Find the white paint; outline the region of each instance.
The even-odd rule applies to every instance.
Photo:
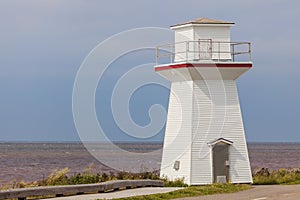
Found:
[[[212,153],[213,141],[223,138],[232,142],[229,149],[229,178],[231,183],[252,183],[252,178],[244,130],[237,89],[235,80],[250,68],[236,67],[195,67],[166,69],[157,71],[157,72],[171,82],[171,90],[162,159],[161,170],[161,176],[165,176],[172,180],[179,178],[184,178],[184,182],[190,185],[209,184],[213,183],[213,158]],[[175,38],[176,42],[183,42],[200,38],[218,40],[228,42],[230,41],[230,34],[229,29],[231,25],[227,25],[205,26],[185,25],[171,28],[175,30]],[[181,162],[178,170],[174,169],[174,163],[177,161]],[[179,51],[182,46],[175,46],[176,51]],[[222,58],[225,59],[231,58],[224,54]],[[175,57],[175,61],[180,61],[181,57]],[[234,65],[235,63],[225,62]],[[229,48],[224,45],[224,49]]]
[[[230,30],[231,24],[227,24],[217,25],[214,26],[210,24],[201,25],[197,24],[191,24],[183,26],[182,25],[173,27],[172,28],[175,32],[175,58],[174,62],[178,62],[182,61],[200,59],[201,56],[198,51],[201,49],[202,52],[205,49],[201,48],[208,44],[205,42],[201,42],[201,40],[206,40],[208,39],[212,41],[212,51],[214,52],[218,51],[223,52],[230,52]],[[231,53],[222,53],[220,54],[216,53],[212,53],[211,58],[212,59],[231,60]],[[186,43],[189,41],[196,41],[194,42]],[[220,45],[216,42],[224,42],[220,44]],[[190,53],[186,54],[187,50]],[[229,43],[223,43],[227,41]]]
[[[232,183],[252,183],[252,178],[247,149],[237,89],[235,80],[195,80],[191,77],[188,78],[189,81],[183,81],[190,75],[186,69],[177,74],[175,81],[172,82],[168,116],[166,129],[161,169],[161,174],[166,176],[171,179],[184,177],[186,183],[194,185],[199,184],[209,184],[213,182],[212,165],[212,156],[211,147],[208,143],[220,138],[224,138],[233,142],[230,148],[230,179]],[[163,76],[174,80],[172,72],[179,69],[166,70],[158,71],[162,76],[169,72],[170,76]],[[180,169],[177,171],[172,168],[175,161],[180,161]]]
[[[168,121],[167,121],[165,138],[164,141],[163,157],[161,165],[161,176],[165,175],[169,179],[173,180],[179,178],[184,178],[186,183],[190,184],[190,175],[191,167],[190,163],[191,159],[190,147],[191,141],[191,117],[192,107],[192,89],[193,81],[188,81],[186,82],[176,82],[172,83],[171,88],[171,92],[169,100]],[[180,167],[177,171],[173,168],[175,161],[180,161]],[[179,94],[185,94],[183,96]]]
[[[199,71],[199,68],[194,68],[190,67],[188,68],[180,68],[165,70],[158,71],[159,74],[164,77],[168,80],[172,82],[184,81],[203,80],[235,80],[240,76],[249,70],[249,68],[245,67],[225,67],[221,68],[213,67],[201,67],[201,71]],[[171,65],[169,66],[176,65],[176,63]]]

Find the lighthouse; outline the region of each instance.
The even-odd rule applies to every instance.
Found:
[[[252,183],[252,178],[245,135],[236,82],[240,76],[252,68],[251,55],[251,46],[249,42],[231,42],[230,37],[230,29],[235,23],[205,18],[201,18],[171,26],[175,36],[175,43],[158,46],[156,50],[157,63],[154,70],[160,75],[171,82],[170,94],[160,173],[162,177],[166,177],[171,180],[182,179],[189,185],[199,185],[217,183]]]

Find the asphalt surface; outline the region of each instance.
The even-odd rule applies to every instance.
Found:
[[[237,193],[223,194],[193,197],[176,199],[179,200],[300,200],[300,185],[264,185],[262,186],[253,186],[253,188],[248,190],[242,191]]]
[[[251,189],[235,193],[223,194],[211,195],[194,197],[180,198],[176,200],[300,200],[300,185],[264,185],[262,186],[255,186]],[[87,200],[104,199],[108,199],[128,197],[153,194],[160,193],[165,193],[170,192],[176,190],[182,189],[183,188],[155,187],[151,187],[147,188],[142,188],[123,190],[114,192],[97,194],[81,195],[65,197],[51,198],[46,200]]]
[[[50,198],[46,200],[88,200],[103,199],[107,199],[120,198],[136,196],[153,194],[160,193],[166,193],[180,189],[182,189],[183,188],[169,187],[148,187],[144,188],[130,189],[113,192],[105,193],[92,194],[84,195],[70,196],[66,197]]]

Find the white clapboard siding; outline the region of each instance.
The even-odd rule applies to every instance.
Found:
[[[173,180],[177,178],[184,178],[185,182],[192,185],[203,184],[209,184],[213,182],[212,163],[212,150],[208,143],[219,138],[225,138],[233,142],[230,148],[230,179],[232,183],[251,183],[252,179],[242,119],[236,84],[234,80],[198,80],[192,81],[172,82],[167,123],[164,144],[163,155],[161,169],[161,175],[164,175]],[[178,171],[173,168],[175,161],[180,161],[180,167]]]
[[[219,26],[215,27],[211,26],[194,26],[194,41],[206,39],[211,39],[213,43],[212,46],[212,51],[230,52],[230,44],[228,43],[223,43],[226,42],[230,42],[230,27],[228,26]],[[220,56],[217,52],[212,54],[212,59],[231,59],[231,54],[229,53],[221,53]],[[219,42],[222,41],[222,44],[219,46],[217,42]]]
[[[168,118],[166,127],[164,143],[162,159],[161,168],[160,174],[172,180],[179,178],[184,178],[184,181],[188,184],[190,184],[190,178],[191,156],[190,152],[191,134],[192,101],[192,97],[193,81],[187,81],[185,82],[173,82],[171,86],[171,91],[169,101]],[[175,170],[173,166],[174,166],[175,161],[180,161],[180,166],[179,170]]]
[[[220,53],[222,54],[214,53],[212,55],[212,59],[224,59],[226,60],[231,59],[230,48],[230,44],[225,42],[230,42],[230,26],[201,26],[188,26],[175,29],[175,62],[178,62],[187,60],[191,60],[199,58],[198,56],[199,52],[199,47],[197,42],[191,42],[187,45],[186,41],[193,41],[206,40],[208,39],[212,41],[212,52],[229,52],[227,53]],[[188,47],[189,51],[188,55],[185,53]],[[222,42],[220,45],[216,42]]]
[[[175,32],[175,58],[173,64],[160,66],[156,66],[156,72],[171,82],[171,91],[164,143],[161,170],[161,176],[166,176],[172,180],[179,178],[184,178],[185,183],[192,185],[210,184],[214,182],[213,171],[213,157],[212,155],[213,141],[223,138],[230,141],[229,145],[229,178],[232,183],[251,183],[252,179],[242,118],[235,80],[244,73],[251,68],[252,63],[235,63],[231,61],[230,44],[230,28],[234,23],[204,18],[202,18],[182,24],[178,24],[171,27]],[[178,170],[174,169],[174,163],[177,161],[181,162]],[[188,65],[183,67],[182,63],[195,64],[194,66]],[[207,40],[213,46],[205,46]],[[215,63],[217,65],[214,67],[206,63]],[[245,64],[251,65],[246,67]]]
[[[187,41],[192,41],[194,40],[193,35],[194,37],[193,29],[192,29],[189,27],[185,27],[175,31],[175,42],[176,40],[175,47],[175,55],[174,62],[177,62],[184,61],[187,59],[186,56]]]
[[[234,183],[252,183],[250,166],[245,138],[244,131],[237,90],[235,80],[206,80],[208,81],[198,80],[194,81],[193,96],[193,100],[192,145],[192,157],[191,184],[205,184],[212,183],[213,179],[212,168],[212,160],[211,149],[207,143],[215,140],[219,138],[225,138],[233,142],[230,148],[230,180]]]

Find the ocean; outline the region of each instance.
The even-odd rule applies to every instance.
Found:
[[[14,183],[12,182],[42,180],[48,176],[53,170],[68,167],[70,170],[70,174],[81,172],[88,169],[98,173],[109,173],[110,171],[123,170],[136,172],[138,171],[159,169],[160,165],[162,150],[162,143],[121,143],[117,145],[119,147],[118,152],[110,146],[105,144],[90,144],[89,148],[90,152],[80,143],[0,143],[0,185]],[[249,143],[248,146],[249,155],[252,171],[254,171],[258,168],[263,167],[271,169],[288,168],[293,168],[300,167],[300,143]],[[93,153],[98,159],[97,159],[89,153]]]

